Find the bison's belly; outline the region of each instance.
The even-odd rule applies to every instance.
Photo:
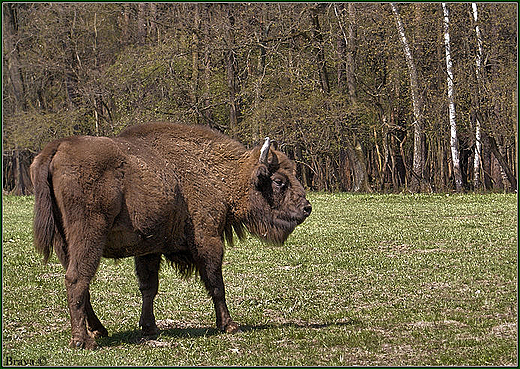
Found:
[[[144,235],[125,227],[114,227],[108,235],[104,248],[103,257],[108,258],[120,258],[144,255],[154,253],[166,253],[177,252],[186,250],[185,243],[178,237],[174,238],[170,236],[158,234]]]
[[[103,254],[104,257],[109,258],[122,258],[132,256],[142,255],[148,253],[142,246],[143,243],[142,236],[128,229],[121,227],[117,227],[112,229],[107,238]]]

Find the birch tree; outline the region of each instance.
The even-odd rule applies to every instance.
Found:
[[[409,73],[414,119],[414,146],[412,178],[411,185],[412,191],[420,191],[421,183],[424,179],[423,174],[424,163],[423,142],[422,138],[423,134],[423,103],[419,91],[417,71],[412,52],[409,46],[407,38],[400,17],[399,12],[395,3],[390,3],[391,7],[394,14],[397,28],[403,49]]]
[[[447,81],[448,108],[450,127],[450,144],[454,177],[455,183],[455,188],[457,192],[462,192],[462,179],[460,167],[459,152],[459,144],[457,136],[456,116],[455,111],[454,97],[453,76],[450,45],[449,22],[449,11],[445,3],[442,3],[444,18],[444,39],[446,58]]]
[[[472,2],[472,11],[473,17],[475,24],[475,30],[477,42],[476,68],[475,72],[477,81],[478,97],[476,102],[478,106],[478,102],[480,98],[481,92],[481,85],[482,71],[481,67],[482,63],[482,40],[478,23],[478,17],[477,4]],[[475,148],[473,168],[474,174],[474,188],[477,189],[480,187],[480,173],[481,151],[482,146],[481,139],[481,125],[479,117],[479,114],[476,114],[475,123]]]

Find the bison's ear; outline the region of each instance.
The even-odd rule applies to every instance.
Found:
[[[270,178],[269,170],[265,164],[260,164],[255,167],[255,168],[253,172],[253,182],[256,188],[259,189],[263,188],[264,186],[269,184]]]

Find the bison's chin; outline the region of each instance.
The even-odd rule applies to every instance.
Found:
[[[249,232],[266,242],[278,245],[282,245],[293,231],[297,225],[298,225],[305,219],[298,219],[292,218],[288,219],[279,217],[267,219],[263,218],[257,219],[253,222],[248,222],[246,226]]]

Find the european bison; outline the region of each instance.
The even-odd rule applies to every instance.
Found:
[[[214,303],[217,327],[224,332],[236,332],[240,328],[231,318],[226,304],[222,272],[224,240],[232,244],[233,232],[241,239],[244,235],[244,229],[266,241],[279,244],[283,243],[298,224],[302,223],[312,211],[301,183],[296,179],[294,164],[267,139],[262,147],[247,151],[244,146],[224,135],[204,127],[165,123],[151,123],[128,128],[115,138],[82,136],[61,139],[48,144],[35,159],[30,169],[35,192],[34,236],[36,249],[42,253],[46,263],[53,247],[66,272],[65,282],[72,329],[71,346],[91,349],[96,347],[95,337],[108,335],[107,331],[94,313],[90,300],[89,285],[99,265],[101,257],[118,258],[133,256],[143,302],[140,323],[144,335],[156,335],[158,331],[153,312],[153,301],[158,289],[158,276],[162,255],[186,277],[197,271]]]

